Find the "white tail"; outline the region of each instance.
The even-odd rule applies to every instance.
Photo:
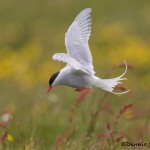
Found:
[[[109,92],[113,93],[117,95],[123,94],[128,92],[130,90],[128,90],[124,92],[117,93],[113,92],[115,86],[121,83],[120,81],[123,80],[127,80],[127,78],[122,78],[125,74],[127,70],[127,65],[125,61],[124,61],[126,68],[123,74],[118,77],[110,79],[104,79],[96,78],[96,83],[95,87],[101,88]]]

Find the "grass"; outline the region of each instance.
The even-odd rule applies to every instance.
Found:
[[[112,1],[100,1],[96,2],[92,1],[70,1],[66,0],[62,1],[50,1],[32,0],[28,1],[6,0],[0,2],[0,31],[1,35],[0,40],[0,149],[11,150],[42,150],[52,149],[72,150],[91,149],[89,150],[102,149],[147,149],[147,147],[123,147],[120,142],[149,142],[150,131],[149,124],[150,101],[149,86],[150,73],[149,69],[150,52],[149,54],[150,44],[149,20],[150,14],[149,12],[150,8],[149,1],[143,1],[137,0],[123,2],[118,0]],[[79,12],[86,7],[92,7],[92,33],[89,41],[93,59],[96,75],[102,78],[109,78],[116,77],[124,71],[123,60],[127,62],[129,68],[126,75],[128,79],[124,84],[115,89],[120,90],[130,89],[130,92],[124,95],[118,96],[105,92],[99,89],[94,89],[89,93],[83,93],[80,95],[71,88],[63,86],[56,87],[48,95],[46,94],[49,77],[60,69],[65,65],[57,62],[51,61],[51,54],[58,52],[65,52],[64,39],[64,35],[72,21]]]

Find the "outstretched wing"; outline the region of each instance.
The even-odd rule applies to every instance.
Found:
[[[81,64],[86,67],[86,68],[91,75],[94,75],[95,72],[94,71],[92,63],[92,58],[88,44],[89,37],[91,32],[91,10],[92,9],[88,8],[80,12],[78,16],[76,17],[74,21],[69,28],[66,34],[65,35],[65,43],[67,50],[68,55],[69,55]]]
[[[73,58],[67,54],[63,53],[57,53],[55,54],[54,54],[52,58],[54,59],[52,60],[58,60],[56,61],[64,62],[71,66],[74,70],[78,70],[88,74],[91,76],[90,72],[87,72],[89,71],[85,68],[87,67],[85,67],[78,62]]]

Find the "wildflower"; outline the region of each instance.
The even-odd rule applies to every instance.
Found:
[[[63,136],[60,136],[56,138],[55,144],[57,148],[63,143]]]
[[[115,88],[116,90],[127,91],[127,89],[124,85],[120,84],[116,85]]]
[[[110,124],[108,122],[107,124],[107,129],[110,130],[111,130]]]
[[[8,133],[7,130],[0,138],[0,143],[3,143],[7,137]]]
[[[116,139],[117,142],[124,141],[124,143],[127,139],[128,135],[124,133],[120,132],[118,136],[117,135]]]
[[[6,128],[7,125],[4,123],[0,122],[0,127],[5,128]]]
[[[126,104],[121,108],[118,116],[117,115],[117,120],[129,107],[130,109],[133,105],[133,103],[130,103]]]
[[[9,123],[12,119],[12,115],[9,113],[5,113],[1,116],[0,121],[3,123]]]
[[[106,132],[107,133],[101,134],[101,136],[102,138],[106,140],[107,140],[111,139],[113,135],[117,133],[117,131],[115,130],[110,130]]]
[[[101,134],[101,137],[106,140],[113,139],[113,135],[117,133],[117,131],[116,130],[112,130],[112,129],[109,123],[108,124],[107,122],[106,127],[108,130],[103,134]]]
[[[13,140],[13,136],[9,134],[7,134],[7,137],[6,137],[9,142],[12,142]]]
[[[101,137],[106,140],[109,140],[111,137],[112,136],[108,133],[103,133],[105,134],[101,134]]]
[[[132,119],[134,115],[132,110],[127,110],[125,113],[125,117],[128,119]]]

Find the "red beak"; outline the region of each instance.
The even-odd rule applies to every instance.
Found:
[[[49,86],[47,92],[48,93],[51,91],[52,87],[53,86]]]

